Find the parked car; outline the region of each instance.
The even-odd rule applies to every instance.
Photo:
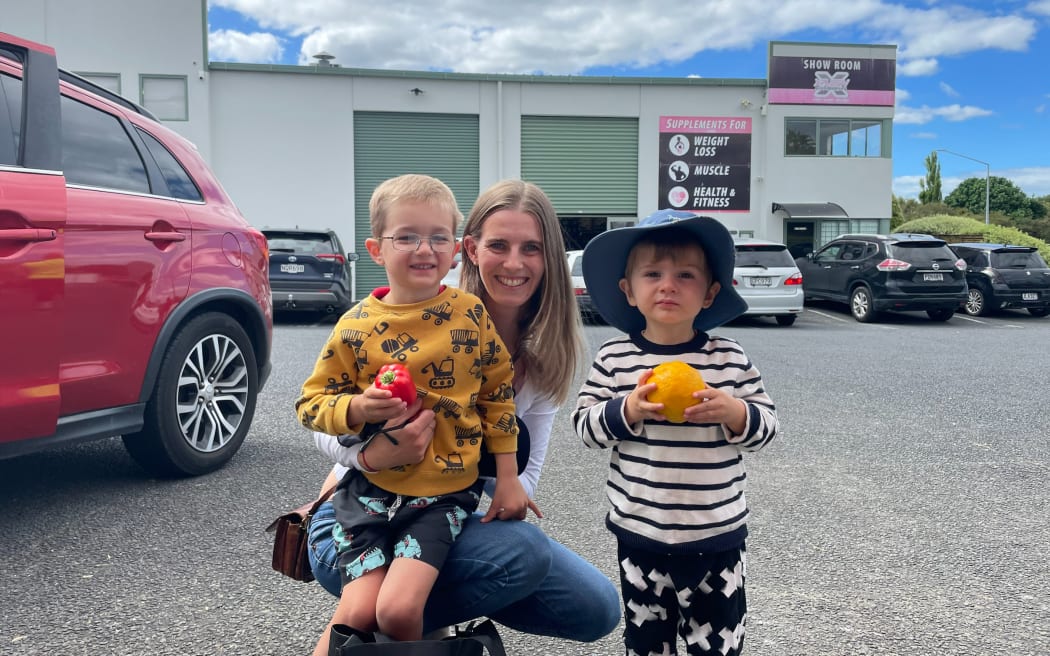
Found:
[[[263,229],[269,248],[269,277],[275,311],[300,311],[341,315],[353,305],[350,263],[357,260],[357,254],[345,252],[336,233],[330,230],[276,229]]]
[[[854,318],[862,322],[876,321],[881,311],[925,311],[933,321],[948,321],[967,296],[965,264],[948,246],[946,242],[928,235],[908,233],[887,234],[850,234],[839,236],[812,254],[795,260],[803,276],[805,298],[826,300],[847,303]]]
[[[1035,247],[988,243],[958,243],[949,245],[966,264],[966,276],[969,288],[967,297],[961,308],[968,314],[975,316],[984,316],[998,309],[1009,308],[1023,308],[1036,317],[1044,317],[1050,314],[1050,269]]]
[[[0,33],[0,280],[0,458],[14,457],[73,442],[121,435],[129,454],[148,471],[160,475],[198,475],[223,466],[241,446],[253,420],[257,397],[270,372],[272,317],[265,237],[246,222],[192,144],[157,121],[147,110],[59,68],[53,48]]]
[[[569,250],[567,254],[567,261],[575,296],[581,317],[584,323],[602,323],[603,321],[587,290],[582,270],[583,250]]]
[[[749,306],[744,315],[757,316],[773,316],[780,326],[791,326],[802,311],[804,302],[803,278],[786,245],[780,243],[755,239],[735,239],[736,260],[732,285]]]

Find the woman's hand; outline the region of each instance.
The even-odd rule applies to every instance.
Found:
[[[428,447],[434,436],[435,422],[434,412],[428,409],[421,410],[422,400],[418,400],[406,408],[404,412],[388,420],[383,427],[396,426],[412,418],[403,428],[388,432],[397,441],[397,445],[382,436],[376,436],[365,448],[368,466],[374,469],[388,469],[396,466],[417,464],[423,460]]]
[[[531,509],[539,519],[543,516],[535,502],[529,498],[517,475],[516,457],[514,453],[495,454],[497,474],[491,505],[480,522],[487,523],[494,519],[507,520],[522,520],[526,518],[528,509]]]

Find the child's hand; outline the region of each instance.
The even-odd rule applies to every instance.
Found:
[[[684,413],[686,421],[692,423],[718,423],[726,425],[734,434],[742,433],[746,425],[747,411],[746,404],[742,401],[717,388],[708,387],[704,389],[694,392],[692,396],[700,402],[685,409]]]
[[[363,392],[353,398],[348,413],[348,424],[352,425],[360,423],[378,423],[397,417],[406,412],[408,405],[399,398],[394,397],[390,391],[377,388],[370,384]]]
[[[530,508],[538,518],[543,518],[542,514],[535,502],[529,498],[516,475],[511,477],[497,477],[491,505],[485,515],[481,520],[482,523],[488,523],[494,519],[507,520],[525,520],[527,512]]]
[[[658,387],[654,384],[645,382],[652,376],[652,369],[641,372],[636,388],[624,400],[624,414],[626,422],[630,425],[645,420],[652,420],[662,421],[666,418],[661,412],[664,407],[662,403],[652,403],[647,400],[648,395]]]

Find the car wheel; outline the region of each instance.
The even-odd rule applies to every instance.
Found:
[[[798,315],[791,315],[777,315],[775,318],[778,325],[783,326],[790,326],[794,324]]]
[[[1050,308],[1046,307],[1032,307],[1028,308],[1028,312],[1034,317],[1046,317],[1050,312]]]
[[[871,294],[869,289],[862,285],[853,290],[850,296],[850,307],[851,313],[857,321],[866,323],[875,321],[877,314],[874,310]]]
[[[986,296],[983,290],[979,287],[975,286],[971,286],[968,290],[966,300],[963,306],[964,311],[969,315],[974,316],[985,316],[989,313],[989,309]]]
[[[124,435],[123,441],[130,455],[145,469],[159,476],[191,476],[210,472],[224,465],[241,446],[253,418],[259,385],[255,355],[249,336],[236,321],[225,314],[209,313],[196,317],[181,328],[167,348],[154,387],[146,406],[143,429],[139,433]]]
[[[927,314],[930,319],[934,321],[943,322],[950,320],[956,311],[952,308],[942,308],[938,309],[927,310]]]

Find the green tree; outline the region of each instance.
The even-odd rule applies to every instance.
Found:
[[[920,189],[919,198],[919,202],[923,204],[938,203],[942,202],[942,187],[940,167],[936,151],[930,153],[925,160],[927,175],[919,181]]]
[[[1016,220],[1032,219],[1033,213],[1030,198],[1010,180],[997,176],[991,176],[988,180],[990,211],[1000,212]],[[986,191],[986,178],[973,177],[965,180],[944,199],[945,205],[964,208],[976,214],[984,215]]]

